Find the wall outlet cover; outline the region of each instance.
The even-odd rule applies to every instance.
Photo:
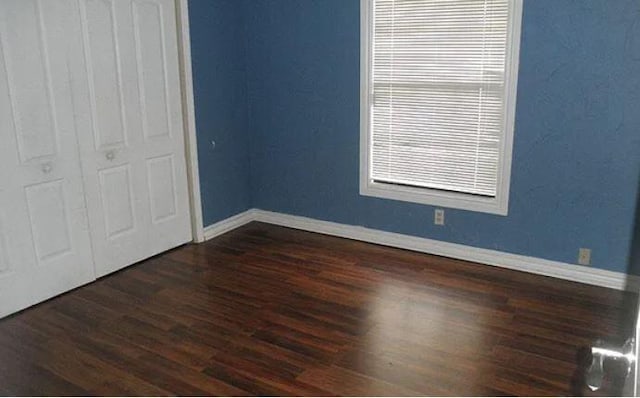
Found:
[[[585,248],[581,248],[579,249],[578,258],[578,264],[583,265],[590,265],[591,263],[591,249]]]

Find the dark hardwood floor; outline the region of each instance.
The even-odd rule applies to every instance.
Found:
[[[573,395],[581,393],[579,364],[582,350],[598,337],[620,338],[625,332],[623,307],[634,300],[630,294],[565,281],[257,223],[253,223],[206,243],[181,247],[0,321],[0,395],[450,395]]]

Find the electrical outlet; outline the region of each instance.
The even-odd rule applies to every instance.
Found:
[[[444,210],[442,209],[435,209],[434,218],[434,224],[437,225],[445,225],[445,217]]]
[[[579,249],[578,260],[578,264],[583,265],[590,265],[591,263],[591,249],[585,248],[581,248]]]

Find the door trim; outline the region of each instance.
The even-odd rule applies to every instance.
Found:
[[[176,0],[176,10],[180,75],[185,144],[188,183],[193,242],[201,242],[205,241],[201,199],[201,195],[198,162],[196,130],[195,111],[193,85],[188,6],[188,0]]]

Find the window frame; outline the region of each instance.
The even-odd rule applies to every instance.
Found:
[[[375,182],[370,178],[371,164],[371,136],[370,132],[371,116],[371,107],[373,99],[371,76],[373,61],[371,57],[373,15],[373,0],[360,0],[360,21],[360,140],[360,195],[397,200],[422,204],[494,214],[506,216],[508,212],[516,103],[520,47],[523,0],[509,0],[510,10],[508,25],[505,67],[505,111],[503,117],[504,138],[500,144],[496,193],[496,197],[485,197],[478,195],[427,188],[414,187]]]

